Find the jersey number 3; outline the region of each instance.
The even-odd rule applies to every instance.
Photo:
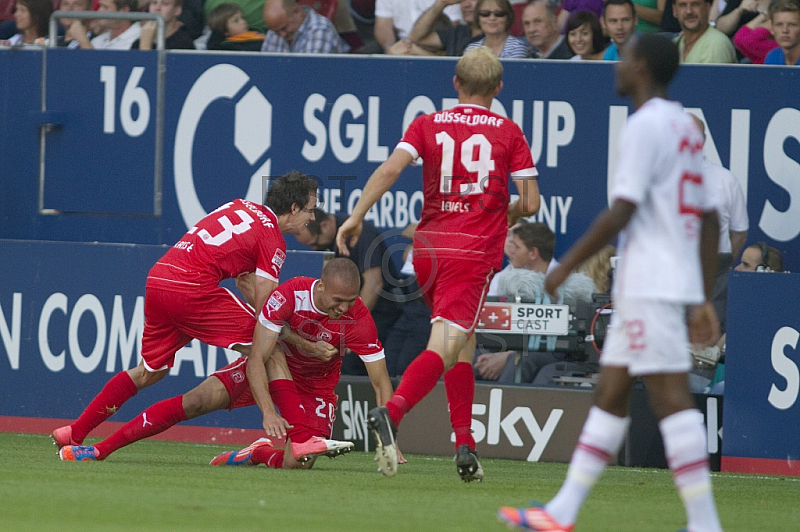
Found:
[[[220,246],[231,240],[234,234],[241,234],[249,230],[254,220],[247,212],[239,209],[234,211],[242,221],[236,224],[232,223],[227,215],[220,216],[217,220],[224,229],[215,235],[211,235],[206,229],[201,229],[198,234],[205,244],[216,246]]]
[[[495,169],[495,161],[491,158],[492,152],[492,145],[483,134],[475,134],[471,136],[457,147],[454,139],[447,133],[442,131],[436,134],[435,138],[438,145],[442,146],[442,158],[440,170],[440,193],[449,195],[453,194],[452,185],[455,155],[458,148],[461,164],[468,173],[475,174],[477,183],[470,182],[460,183],[459,190],[454,193],[463,196],[482,194],[489,177]],[[457,176],[465,179],[467,176]]]

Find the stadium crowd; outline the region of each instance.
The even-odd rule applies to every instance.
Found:
[[[593,60],[619,60],[618,48],[634,34],[663,33],[678,43],[683,63],[738,63],[796,65],[800,63],[800,5],[797,0],[391,0],[232,0],[53,0],[0,0],[0,46],[47,45],[48,21],[52,11],[147,12],[163,16],[165,27],[165,49],[178,49],[312,53],[343,53],[460,56],[467,49],[484,43],[502,59],[515,58]],[[154,49],[156,34],[156,21],[112,20],[99,17],[92,20],[59,19],[58,45],[87,49]]]

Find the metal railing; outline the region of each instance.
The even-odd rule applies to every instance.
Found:
[[[135,21],[155,20],[157,24],[156,51],[158,55],[156,85],[156,110],[154,169],[154,182],[153,215],[160,216],[162,212],[162,198],[164,123],[165,78],[166,73],[165,42],[165,23],[163,17],[159,14],[132,12],[65,11],[57,10],[50,16],[48,48],[57,48],[58,19],[69,18],[84,20],[91,19],[127,20]],[[45,207],[44,203],[45,169],[45,150],[47,134],[60,125],[44,123],[40,127],[40,150],[38,207],[40,214],[53,215],[59,212]],[[47,113],[47,48],[42,59],[41,113]]]

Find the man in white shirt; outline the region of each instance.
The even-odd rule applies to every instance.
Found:
[[[743,191],[737,179],[728,169],[704,159],[703,171],[713,194],[717,197],[719,224],[720,228],[718,268],[712,298],[720,323],[721,332],[725,332],[727,300],[728,273],[739,256],[746,241],[749,227],[749,220]],[[705,123],[695,115],[690,114],[702,134],[705,143]]]
[[[434,4],[435,0],[376,0],[375,7],[374,37],[385,53],[398,41],[408,39],[412,28],[419,17]],[[444,13],[454,22],[458,22],[461,17],[460,8],[456,5],[452,5],[444,9]]]
[[[131,12],[137,12],[138,0],[99,0],[98,17],[94,22],[94,26],[96,37],[89,39],[88,31],[79,19],[70,27],[69,34],[72,39],[78,42],[81,49],[130,50],[134,42],[139,39],[141,30],[140,23],[127,20],[102,19],[102,13]]]
[[[629,426],[628,399],[634,382],[641,376],[659,424],[668,463],[688,518],[687,530],[722,532],[712,491],[703,416],[697,409],[689,388],[688,373],[693,366],[688,344],[709,345],[718,339],[718,323],[710,297],[714,278],[719,232],[715,201],[703,176],[702,137],[679,103],[667,100],[667,86],[679,68],[679,50],[673,42],[660,35],[635,36],[624,45],[616,73],[617,93],[631,98],[635,109],[621,133],[611,206],[597,217],[585,234],[561,258],[561,264],[546,277],[545,289],[553,295],[572,270],[618,235],[621,258],[614,281],[614,312],[600,361],[601,369],[594,402],[582,430],[564,482],[557,495],[544,506],[520,509],[504,507],[498,511],[499,520],[521,529],[555,532],[573,530],[579,510],[608,463],[620,450]]]

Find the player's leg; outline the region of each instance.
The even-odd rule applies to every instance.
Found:
[[[673,473],[673,478],[685,508],[688,521],[687,530],[700,530],[714,532],[722,530],[714,501],[707,450],[707,444],[702,414],[697,409],[689,389],[687,373],[649,375],[644,378],[650,401],[658,419],[668,464]]]
[[[450,414],[451,423],[455,436],[455,460],[458,474],[464,482],[469,482],[475,480],[481,481],[484,475],[482,467],[479,461],[471,428],[472,420],[472,407],[474,400],[475,382],[472,363],[476,344],[475,336],[473,334],[458,354],[458,360],[454,366],[444,374],[444,381]]]
[[[286,451],[284,455],[283,469],[310,469],[318,458],[323,455],[332,458],[348,453],[353,450],[354,446],[352,442],[339,442],[331,439],[335,417],[337,398],[331,389],[331,394],[324,397],[317,397],[312,394],[302,393],[300,396],[305,414],[305,423],[312,436],[309,441],[330,442],[338,445],[317,446],[316,450],[311,454],[303,455],[299,461],[291,442],[287,441]]]
[[[92,446],[64,446],[58,455],[65,460],[87,460],[93,454],[95,460],[103,460],[116,450],[135,442],[158,434],[180,422],[227,407],[230,402],[230,398],[225,387],[218,378],[211,376],[189,392],[154,404],[108,437]]]
[[[145,323],[142,341],[142,362],[134,368],[122,371],[110,379],[100,392],[92,400],[75,422],[69,425],[55,429],[52,434],[53,441],[59,447],[66,445],[80,445],[91,431],[107,419],[140,390],[161,380],[167,373],[175,352],[192,339],[174,327],[172,316],[183,298],[180,294],[148,288],[145,300]]]
[[[270,395],[281,415],[293,428],[287,429],[287,448],[291,451],[284,460],[284,468],[291,468],[299,467],[296,463],[302,464],[311,461],[310,467],[315,457],[324,454],[332,456],[338,453],[349,452],[353,447],[352,442],[342,442],[330,439],[330,429],[327,437],[320,436],[319,431],[309,424],[309,420],[313,421],[319,406],[308,402],[299,394],[288,366],[283,349],[279,343],[266,363]],[[308,408],[314,409],[309,413]]]

